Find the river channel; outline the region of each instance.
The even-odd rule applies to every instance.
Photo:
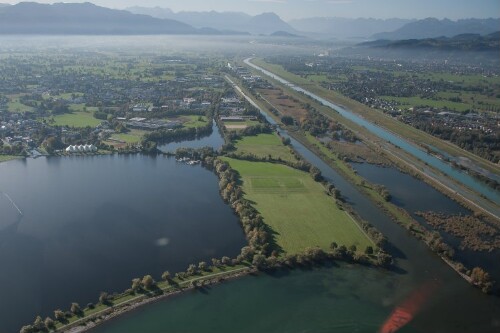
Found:
[[[444,162],[431,154],[429,154],[420,148],[410,143],[397,135],[374,124],[346,109],[327,100],[300,87],[293,84],[277,75],[258,66],[252,63],[250,57],[244,61],[248,65],[258,70],[266,75],[296,91],[306,95],[338,112],[342,116],[364,127],[374,134],[383,139],[402,149],[459,182],[481,194],[488,198],[494,203],[500,202],[500,193],[461,171]]]

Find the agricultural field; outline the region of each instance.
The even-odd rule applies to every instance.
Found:
[[[264,158],[271,156],[276,159],[280,158],[280,159],[293,162],[298,160],[291,154],[290,149],[284,145],[281,140],[277,135],[273,133],[274,134],[261,134],[254,136],[246,136],[239,140],[235,143],[238,153],[253,154],[260,158]]]
[[[265,223],[272,228],[277,246],[285,253],[298,253],[303,251],[307,248],[316,246],[327,250],[332,242],[347,246],[356,245],[359,251],[363,251],[368,246],[373,246],[372,242],[362,230],[346,212],[338,207],[333,199],[325,194],[325,189],[321,184],[314,181],[309,174],[284,165],[261,162],[252,162],[227,158],[222,158],[235,170],[240,174],[246,199],[254,202],[254,207],[262,214]]]
[[[57,115],[52,117],[46,118],[49,124],[59,126],[80,127],[78,128],[88,127],[86,126],[94,127],[100,124],[102,120],[94,118],[93,113],[91,112],[86,112],[80,111],[82,112],[75,112],[67,114]]]
[[[263,99],[274,108],[278,110],[281,115],[285,115],[290,116],[299,121],[301,121],[305,119],[307,115],[307,110],[303,108],[302,103],[294,97],[289,95],[285,95],[281,89],[259,89],[257,90]]]

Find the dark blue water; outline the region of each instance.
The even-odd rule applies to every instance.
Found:
[[[220,133],[220,132],[214,120],[212,128],[212,131],[210,135],[197,138],[193,140],[186,140],[174,142],[169,143],[158,147],[161,151],[166,152],[175,152],[179,148],[194,148],[194,149],[206,147],[210,147],[216,150],[221,148],[224,143],[224,140]]]
[[[427,226],[426,220],[414,214],[419,211],[432,211],[450,215],[469,215],[472,213],[424,182],[417,179],[396,169],[363,163],[352,163],[353,168],[358,172],[358,174],[372,183],[384,185],[391,194],[393,203],[403,208],[411,214],[414,219]],[[491,252],[482,251],[460,250],[461,239],[454,236],[442,230],[438,231],[445,241],[455,248],[455,258],[470,268],[477,266],[484,268],[492,275],[495,280],[500,280],[500,250],[496,250]]]
[[[140,155],[107,156],[26,159],[0,163],[0,190],[8,194],[22,212],[22,217],[9,199],[0,192],[0,332],[17,332],[21,325],[32,322],[36,315],[53,315],[52,311],[58,308],[67,309],[74,300],[82,305],[96,301],[101,291],[120,292],[129,288],[131,279],[149,274],[158,279],[165,269],[173,272],[186,269],[188,264],[223,256],[236,256],[246,241],[238,219],[219,196],[217,176],[200,166],[189,166],[164,157],[152,157]]]
[[[412,155],[425,162],[461,183],[486,197],[495,203],[500,202],[500,193],[465,173],[455,168],[407,141],[393,133],[378,126],[355,114],[342,107],[331,102],[308,91],[291,83],[280,77],[250,62],[250,58],[245,60],[246,64],[260,71],[266,75],[286,85],[296,91],[303,93],[324,105],[330,107],[344,117],[364,127],[377,136],[399,147]]]

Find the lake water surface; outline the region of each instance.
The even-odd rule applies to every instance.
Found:
[[[218,192],[218,180],[216,175],[200,166],[190,166],[178,163],[172,158],[136,155],[26,159],[0,163],[0,190],[8,195],[0,195],[0,332],[17,332],[21,325],[32,322],[36,314],[51,315],[56,308],[67,310],[74,300],[84,306],[89,302],[96,302],[100,291],[119,292],[129,288],[131,279],[149,274],[158,279],[164,270],[175,272],[187,268],[188,264],[223,256],[236,256],[246,241],[238,219],[222,200]],[[22,217],[9,199],[23,212]]]
[[[216,150],[221,148],[224,143],[224,140],[220,132],[218,127],[214,120],[212,128],[212,131],[209,135],[200,137],[192,140],[184,140],[173,142],[159,146],[158,149],[164,152],[175,152],[179,148],[192,148],[196,149],[206,147],[210,147]]]

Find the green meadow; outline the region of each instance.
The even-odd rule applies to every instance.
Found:
[[[254,206],[262,215],[266,224],[270,226],[274,233],[276,243],[285,253],[297,253],[302,252],[307,248],[316,246],[326,250],[332,242],[347,246],[356,245],[359,251],[363,251],[368,245],[373,246],[372,242],[351,217],[345,211],[338,207],[334,199],[326,194],[323,185],[314,181],[309,174],[284,165],[264,162],[253,162],[227,158],[222,158],[235,170],[240,174],[246,199],[252,201]]]
[[[245,136],[240,140],[236,141],[237,152],[248,154],[253,154],[261,158],[265,158],[269,156],[269,155],[276,159],[280,158],[287,161],[296,161],[295,156],[291,153],[289,148],[284,145],[281,140],[277,135],[273,133],[274,134],[261,134],[254,136]]]

